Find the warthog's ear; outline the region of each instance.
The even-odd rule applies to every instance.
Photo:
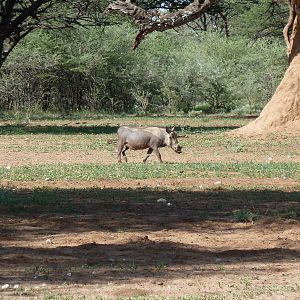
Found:
[[[176,127],[169,128],[171,127],[166,127],[166,132],[169,133],[173,132],[175,128]]]

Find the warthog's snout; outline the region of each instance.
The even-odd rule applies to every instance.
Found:
[[[182,153],[182,146],[179,145],[173,150],[177,153]]]

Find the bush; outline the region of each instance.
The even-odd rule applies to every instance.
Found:
[[[265,39],[250,45],[246,39],[238,38],[227,39],[215,33],[204,33],[198,36],[188,29],[181,30],[188,35],[172,32],[154,33],[145,40],[137,51],[133,51],[130,47],[135,31],[128,25],[110,26],[103,31],[96,28],[46,32],[37,31],[30,35],[18,46],[5,65],[0,80],[0,90],[1,110],[58,110],[64,115],[81,110],[95,110],[116,113],[122,112],[143,114],[150,113],[202,111],[204,113],[214,113],[246,110],[250,113],[260,110],[273,93],[285,68],[285,57],[283,44]]]

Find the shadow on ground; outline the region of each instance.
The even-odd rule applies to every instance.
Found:
[[[282,248],[277,248],[253,250],[241,250],[209,251],[204,248],[172,242],[153,242],[146,237],[119,244],[106,244],[88,243],[77,246],[72,246],[49,248],[12,247],[1,249],[2,262],[0,266],[1,271],[0,278],[1,282],[26,281],[44,282],[46,280],[58,283],[66,282],[89,284],[96,282],[106,283],[110,281],[119,281],[137,278],[182,278],[192,271],[194,275],[209,276],[217,275],[221,272],[224,265],[231,266],[238,264],[244,265],[243,267],[226,271],[226,275],[233,274],[237,275],[245,273],[245,264],[254,262],[256,266],[262,264],[287,262],[295,262],[300,260],[300,251]],[[265,272],[265,266],[261,266],[261,270],[256,267],[257,271]],[[24,270],[20,273],[15,270]],[[67,274],[71,272],[72,278]]]
[[[179,228],[186,223],[200,222],[204,220],[219,221],[252,221],[243,218],[242,212],[251,212],[254,218],[283,216],[288,217],[298,217],[300,201],[300,191],[291,192],[276,190],[230,190],[219,188],[214,190],[198,191],[146,188],[133,189],[129,188],[116,189],[112,188],[66,189],[59,189],[41,188],[30,190],[23,189],[19,190],[4,188],[0,189],[0,218],[11,217],[37,220],[41,215],[44,220],[48,218],[52,220],[50,227],[44,228],[57,233],[62,231],[75,232],[81,232],[100,229],[115,232],[121,230],[140,231]],[[240,216],[234,212],[241,212]],[[15,236],[19,235],[15,231]]]
[[[0,126],[0,135],[13,135],[36,134],[68,135],[85,134],[116,134],[119,127],[120,126],[106,125],[93,126],[89,125],[83,126],[56,125],[58,126],[50,125],[45,126],[39,125],[32,125],[19,124],[15,125],[4,125]],[[194,127],[188,126],[186,127],[177,127],[175,128],[178,132],[189,133],[221,132],[231,130],[239,128],[239,126],[204,126]],[[152,126],[156,126],[154,123]],[[125,124],[119,124],[122,125],[127,125]]]
[[[257,263],[281,262],[294,262],[300,259],[300,251],[287,248],[236,249],[233,244],[231,249],[210,249],[188,243],[149,239],[146,233],[173,229],[186,232],[194,232],[196,226],[203,226],[202,231],[207,233],[217,231],[223,235],[228,234],[228,228],[220,226],[220,222],[224,224],[237,221],[238,215],[234,215],[235,211],[254,213],[252,217],[264,218],[299,211],[300,192],[266,191],[243,191],[219,190],[198,192],[143,189],[98,189],[18,190],[2,190],[0,201],[0,240],[9,242],[9,246],[0,246],[0,281],[11,282],[16,279],[24,281],[42,281],[91,283],[95,281],[101,282],[136,277],[182,277],[188,269],[207,275],[217,273],[220,269],[211,267],[217,259],[223,263],[230,264],[253,262]],[[67,239],[83,233],[87,234],[92,232],[111,235],[111,240],[88,242],[80,241],[75,245],[66,241],[65,246],[46,245],[42,247],[30,246],[31,242],[44,239],[48,236],[65,234]],[[114,234],[121,235],[132,232],[132,238],[117,244],[114,240]],[[156,202],[160,198],[166,199],[172,205]],[[67,272],[72,272],[72,277],[68,277]],[[248,228],[243,228],[246,235]],[[22,246],[17,244],[23,242]]]
[[[67,126],[60,125],[54,126],[46,125],[48,126],[36,125],[35,126],[29,125],[18,124],[16,125],[8,125],[0,126],[0,135],[12,135],[35,134],[47,134],[58,135],[60,134],[65,135],[88,134],[111,134],[117,132],[118,126],[111,126],[109,125],[105,126],[101,125],[97,126],[71,126],[65,125]]]

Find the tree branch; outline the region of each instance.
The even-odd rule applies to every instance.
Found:
[[[146,10],[137,6],[133,4],[129,1],[116,0],[109,5],[106,9],[107,12],[120,12],[133,18],[139,26],[139,30],[136,36],[135,40],[133,44],[133,49],[136,49],[144,38],[149,34],[155,31],[159,31],[161,32],[181,26],[190,22],[194,21],[204,14],[210,6],[218,0],[196,0],[192,3],[184,8],[171,13],[156,9],[152,9]]]
[[[296,16],[295,7],[295,0],[289,0],[289,8],[290,12],[287,24],[286,25],[283,30],[283,34],[284,38],[287,48],[287,55],[290,56],[291,52],[291,47],[290,36]]]

